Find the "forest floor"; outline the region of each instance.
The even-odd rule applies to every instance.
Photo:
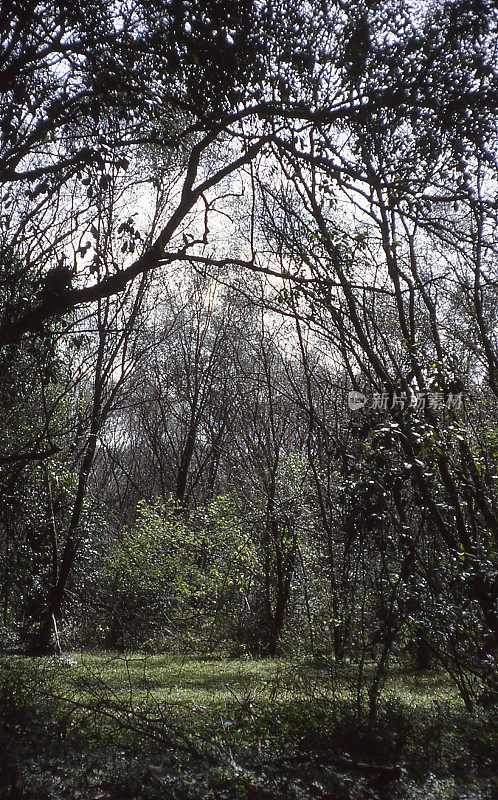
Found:
[[[127,800],[147,798],[178,798],[184,800],[282,798],[330,800],[496,800],[498,787],[493,782],[493,765],[497,763],[495,714],[481,709],[469,715],[449,678],[437,672],[416,673],[393,669],[386,682],[375,723],[369,723],[352,673],[345,664],[340,671],[285,660],[207,659],[153,655],[68,654],[58,657],[39,659],[4,658],[0,662],[0,761],[0,798]]]

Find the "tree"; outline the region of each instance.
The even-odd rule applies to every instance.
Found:
[[[470,8],[458,3],[425,12],[416,29],[405,6],[396,4],[399,16],[386,23],[376,8],[352,8],[348,19],[343,17],[346,45],[340,70],[330,72],[329,91],[349,91],[359,102],[357,117],[339,125],[302,126],[297,137],[294,125],[280,132],[274,144],[286,181],[280,192],[267,183],[268,207],[276,210],[268,224],[286,268],[279,273],[293,283],[295,295],[293,312],[321,327],[349,375],[352,389],[386,395],[386,412],[362,417],[366,430],[374,435],[389,430],[392,457],[400,462],[384,489],[395,499],[395,480],[409,480],[420,517],[427,514],[450,558],[461,564],[459,588],[481,611],[481,646],[491,654],[498,633],[496,607],[496,492],[491,475],[491,453],[475,423],[470,399],[495,394],[496,347],[492,335],[496,314],[494,275],[496,201],[491,188],[496,178],[493,156],[494,129],[490,117],[496,102],[496,82],[490,59],[496,46],[495,27],[484,3]],[[465,386],[469,399],[461,411],[436,409],[437,398],[457,395]],[[427,402],[417,412],[410,400],[414,393],[424,394]],[[437,68],[439,89],[429,97],[427,88]],[[404,412],[394,398],[404,392],[408,409]],[[403,524],[403,506],[394,510]]]
[[[152,144],[171,151],[183,167],[183,189],[159,236],[126,268],[103,275],[95,282],[88,281],[88,264],[67,272],[61,265],[62,243],[60,236],[50,244],[52,275],[32,303],[5,307],[0,327],[0,344],[18,341],[24,332],[37,330],[49,319],[63,316],[78,306],[121,293],[134,278],[175,258],[165,250],[193,207],[217,184],[248,161],[264,146],[265,138],[232,128],[232,140],[239,142],[238,153],[204,176],[202,159],[229,128],[248,115],[247,109],[238,112],[235,107],[248,99],[261,68],[255,46],[261,44],[256,6],[243,0],[232,3],[149,3],[115,4],[87,2],[51,5],[49,19],[45,5],[19,0],[1,14],[0,28],[3,44],[4,89],[0,111],[1,142],[0,173],[6,208],[4,222],[14,235],[16,227],[41,219],[58,197],[57,223],[66,216],[66,240],[77,235],[81,205],[71,213],[66,194],[82,184],[89,199],[106,191],[115,171],[127,170],[133,148]],[[23,183],[23,203],[16,202],[18,184]],[[178,254],[184,256],[187,248],[177,247]],[[40,275],[46,271],[46,252]],[[205,44],[210,40],[217,42],[216,48]]]

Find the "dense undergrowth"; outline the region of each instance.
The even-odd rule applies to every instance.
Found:
[[[493,799],[493,765],[496,761],[496,723],[491,712],[481,708],[471,716],[443,675],[431,672],[422,677],[400,670],[391,672],[375,722],[369,722],[360,696],[355,696],[346,665],[340,673],[306,664],[275,660],[183,660],[167,656],[129,656],[74,655],[57,658],[3,660],[0,670],[0,700],[1,798],[108,800],[159,798],[333,798],[339,800],[362,798],[486,798]]]

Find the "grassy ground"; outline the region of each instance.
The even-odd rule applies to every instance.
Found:
[[[181,704],[232,705],[235,693],[252,692],[255,698],[262,700],[275,695],[282,701],[289,698],[307,697],[311,686],[323,697],[351,697],[353,692],[348,677],[348,666],[344,667],[333,687],[330,671],[299,663],[276,659],[181,659],[167,655],[143,655],[139,654],[117,655],[70,654],[62,657],[46,660],[46,667],[53,670],[61,684],[73,691],[79,687],[84,694],[92,685],[96,686],[103,680],[123,699],[128,697],[131,685],[138,701],[151,692],[156,699]],[[392,670],[386,684],[386,691],[389,697],[414,705],[429,707],[436,703],[443,703],[458,707],[462,703],[455,686],[444,673],[421,673]]]
[[[114,657],[107,655],[71,654],[60,658],[3,662],[0,673],[0,745],[4,749],[2,798],[72,798],[108,800],[131,798],[288,798],[350,800],[357,798],[417,798],[424,800],[476,798],[494,800],[492,778],[495,757],[492,715],[482,710],[470,717],[453,687],[442,674],[429,673],[423,676],[395,670],[389,675],[376,723],[369,724],[357,694],[352,671],[345,665],[340,674],[282,660],[216,660],[180,659],[165,655]]]

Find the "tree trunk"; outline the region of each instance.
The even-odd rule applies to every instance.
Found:
[[[431,664],[430,654],[430,650],[427,638],[423,633],[416,640],[415,669],[418,672],[422,672],[428,670]]]

